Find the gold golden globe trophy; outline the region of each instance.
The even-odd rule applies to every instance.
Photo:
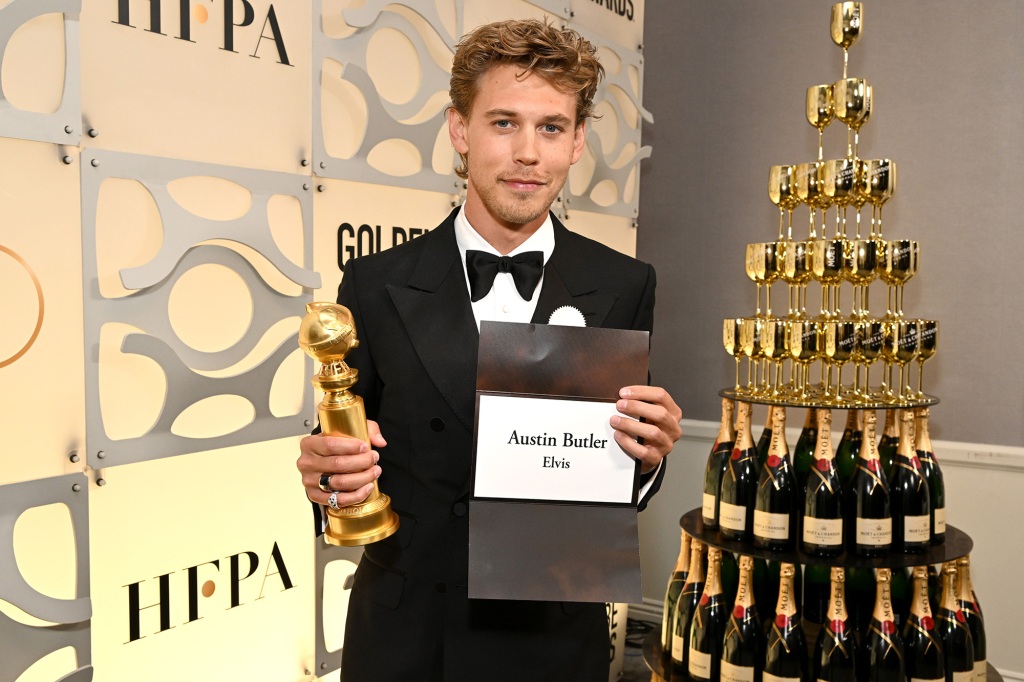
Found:
[[[365,410],[362,398],[349,390],[357,382],[358,370],[349,367],[343,360],[359,344],[352,316],[348,309],[338,304],[313,302],[308,304],[299,329],[299,346],[309,356],[321,363],[321,371],[310,379],[314,386],[324,392],[324,397],[317,407],[322,433],[329,436],[347,436],[359,439],[370,445]],[[372,491],[364,501],[353,505],[327,508],[327,526],[324,537],[330,544],[344,546],[360,546],[379,541],[392,535],[399,527],[399,518],[391,509],[389,497],[380,492],[375,480]]]

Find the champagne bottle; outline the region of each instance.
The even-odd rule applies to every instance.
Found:
[[[773,431],[773,414],[776,408],[773,406],[768,406],[768,411],[766,417],[766,422],[757,443],[757,452],[759,468],[763,465],[767,457],[768,450],[771,443]]]
[[[915,451],[915,433],[914,414],[906,409],[901,416],[900,438],[897,453],[890,475],[890,503],[892,518],[893,550],[908,553],[924,552],[930,545],[931,533],[930,524],[930,511],[931,503],[928,483],[921,472],[921,463]]]
[[[818,634],[812,659],[813,679],[822,682],[856,682],[857,664],[858,657],[855,631],[846,608],[845,589],[845,575],[843,567],[831,567],[830,572],[831,585],[826,620]]]
[[[782,550],[789,548],[791,544],[791,529],[796,495],[794,478],[785,434],[786,415],[785,408],[780,406],[773,409],[772,437],[767,457],[760,471],[755,505],[753,531],[755,546],[765,549]]]
[[[916,412],[916,451],[922,465],[922,472],[929,485],[931,503],[930,516],[932,544],[940,544],[944,542],[946,529],[946,514],[945,491],[943,475],[937,461],[930,438],[928,424],[929,408],[919,408]]]
[[[878,446],[879,456],[886,475],[891,477],[892,469],[892,465],[895,458],[900,436],[900,415],[901,411],[897,409],[887,409],[885,413],[885,420],[882,434],[880,438]]]
[[[974,675],[974,645],[965,616],[958,603],[956,593],[957,570],[955,560],[942,564],[942,589],[939,606],[935,615],[936,624],[944,655],[946,682],[972,682]]]
[[[795,564],[783,563],[780,569],[780,578],[779,593],[775,618],[769,631],[763,673],[763,682],[778,682],[784,680],[802,681],[806,679],[808,670],[807,647],[798,605],[798,596],[794,588],[794,576],[796,569]]]
[[[752,534],[754,508],[756,500],[759,469],[750,427],[751,404],[740,402],[737,408],[736,441],[722,479],[719,520],[720,532],[725,539],[739,541],[749,541]]]
[[[854,534],[853,552],[860,556],[883,556],[888,553],[892,544],[892,522],[888,486],[878,458],[875,431],[877,417],[873,411],[867,411],[864,418],[863,444],[860,451],[857,468],[851,483],[851,490],[853,494],[852,515]]]
[[[719,496],[721,488],[721,481],[736,439],[733,423],[734,404],[732,400],[723,399],[720,429],[714,446],[708,458],[705,473],[702,512],[702,518],[705,529],[713,530],[718,528],[719,506]]]
[[[984,622],[973,587],[970,575],[970,559],[968,555],[957,559],[958,578],[957,587],[957,596],[958,604],[965,617],[974,647],[974,682],[985,682],[987,675],[987,646]]]
[[[863,660],[867,671],[866,682],[904,682],[904,662],[903,641],[895,625],[890,592],[891,575],[888,567],[875,570],[876,588],[876,595],[874,611],[869,629],[864,641]]]
[[[689,567],[686,580],[675,605],[672,619],[673,627],[670,650],[673,668],[677,673],[685,673],[687,668],[689,645],[689,633],[693,615],[704,589],[705,579],[703,564],[703,544],[695,538],[691,541]]]
[[[932,615],[928,594],[928,581],[927,568],[923,566],[913,568],[913,599],[910,615],[902,629],[906,671],[908,679],[914,682],[945,682],[944,660],[941,645]]]
[[[847,421],[843,433],[836,450],[836,464],[844,488],[848,488],[851,484],[856,468],[857,460],[863,440],[862,423],[861,418],[863,414],[861,410],[852,410],[847,410]]]
[[[793,452],[793,467],[797,493],[795,506],[797,525],[795,536],[801,538],[804,502],[807,486],[807,478],[814,463],[814,453],[817,443],[818,421],[816,408],[808,408],[806,412],[805,421]]]
[[[690,553],[691,537],[683,530],[681,536],[681,545],[676,564],[669,578],[664,599],[663,618],[661,640],[662,651],[666,654],[670,654],[674,629],[674,622],[675,606],[687,578],[690,559]]]
[[[740,574],[735,603],[725,630],[720,673],[722,682],[754,682],[764,656],[764,639],[753,587],[754,560],[751,556],[741,555],[739,561]]]
[[[711,547],[708,551],[708,573],[704,588],[692,620],[689,642],[688,669],[690,677],[696,680],[719,680],[725,628],[729,615],[726,606],[720,580],[721,553],[718,548]]]
[[[814,450],[814,467],[808,472],[805,484],[806,495],[802,510],[803,514],[802,549],[806,553],[818,556],[836,556],[843,551],[843,492],[832,449],[831,426],[832,415],[829,409],[822,408],[817,410],[817,439]]]
[[[822,564],[807,564],[804,568],[804,578],[802,608],[802,617],[805,623],[812,623],[819,626],[825,622],[829,605],[830,587],[830,566]]]

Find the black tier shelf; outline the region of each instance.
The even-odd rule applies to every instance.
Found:
[[[852,409],[856,410],[879,409],[909,409],[933,406],[940,402],[937,397],[926,394],[924,398],[895,403],[879,401],[868,403],[832,404],[813,398],[806,401],[800,401],[767,397],[755,397],[743,392],[738,392],[733,388],[719,390],[720,397],[748,403],[799,408],[805,408]]]
[[[642,654],[644,662],[654,675],[651,682],[691,682],[691,678],[687,675],[673,672],[670,659],[662,649],[660,641],[661,628],[654,628],[645,638],[642,644]],[[987,682],[1003,682],[1003,678],[989,662],[987,666]]]
[[[924,552],[915,554],[892,552],[885,556],[872,558],[859,557],[849,552],[845,552],[835,557],[819,557],[807,554],[797,549],[786,551],[776,551],[758,548],[751,542],[732,541],[721,537],[717,530],[705,530],[700,507],[683,514],[679,524],[688,534],[706,544],[738,554],[742,554],[764,559],[787,563],[872,568],[908,567],[938,564],[970,554],[973,548],[973,541],[967,534],[947,524],[945,543],[931,546]]]

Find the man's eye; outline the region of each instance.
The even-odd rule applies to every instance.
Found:
[[[500,120],[495,122],[495,125],[500,128],[507,128],[511,126],[512,125],[511,121],[505,120]]]
[[[561,128],[556,125],[552,124],[548,124],[544,126],[544,131],[548,133],[555,133],[560,132]]]

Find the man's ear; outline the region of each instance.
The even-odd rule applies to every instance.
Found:
[[[584,120],[575,128],[574,133],[573,150],[571,164],[575,164],[581,157],[585,146],[586,120]]]
[[[469,148],[467,137],[466,123],[462,116],[452,107],[447,110],[449,135],[452,147],[460,154],[464,155],[468,152]]]

